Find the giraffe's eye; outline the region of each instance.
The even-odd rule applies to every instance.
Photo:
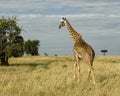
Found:
[[[63,22],[60,23],[62,24],[60,25],[65,26],[65,23]]]
[[[64,21],[61,21],[59,26],[59,30],[62,26],[63,28],[65,25]]]

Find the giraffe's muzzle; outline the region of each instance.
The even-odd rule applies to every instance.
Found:
[[[59,25],[59,29],[62,29],[60,28],[65,26],[65,24],[62,20]]]

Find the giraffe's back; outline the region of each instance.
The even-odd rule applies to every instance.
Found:
[[[83,40],[82,39],[78,42],[74,42],[74,48],[73,49],[75,54],[78,54],[84,58],[90,61],[91,62],[93,62],[95,54],[95,53],[92,47]]]

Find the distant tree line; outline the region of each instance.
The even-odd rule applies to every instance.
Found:
[[[1,65],[9,65],[8,60],[9,57],[19,57],[24,55],[24,53],[33,55],[39,55],[38,52],[38,47],[40,42],[37,40],[30,40],[24,41],[24,39],[21,35],[22,30],[23,31],[22,27],[18,26],[17,22],[17,18],[15,17],[8,18],[2,17],[0,19],[0,59]]]

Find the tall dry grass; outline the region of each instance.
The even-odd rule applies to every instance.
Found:
[[[61,56],[57,57],[52,56],[48,57],[34,56],[36,57],[29,57],[11,58],[9,61],[11,66],[7,67],[0,67],[0,96],[119,96],[120,94],[120,57],[118,56],[96,56],[94,64],[96,81],[96,85],[93,84],[91,79],[91,82],[88,82],[87,78],[88,72],[88,67],[86,63],[85,65],[83,61],[81,64],[81,73],[80,75],[81,79],[79,83],[78,82],[73,80],[73,65],[74,61],[73,57],[69,57],[65,56],[66,57]]]

